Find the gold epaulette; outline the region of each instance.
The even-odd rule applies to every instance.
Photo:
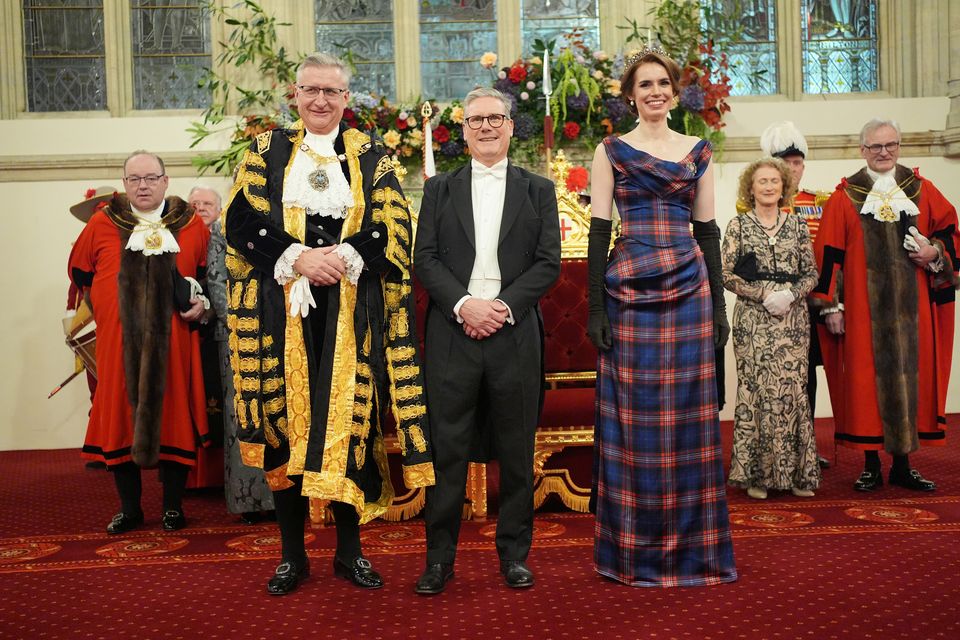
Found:
[[[824,206],[829,199],[832,194],[829,192],[819,190],[815,192],[815,206],[821,207]]]
[[[266,131],[261,133],[256,136],[257,148],[257,153],[261,155],[265,153],[269,150],[272,138],[272,135],[270,131]]]

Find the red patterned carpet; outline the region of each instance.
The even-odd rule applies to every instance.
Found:
[[[111,480],[104,472],[84,468],[75,450],[0,453],[4,481],[0,493],[0,638],[361,638],[751,638],[959,638],[960,629],[960,417],[953,416],[948,447],[923,449],[912,461],[940,485],[937,493],[921,495],[888,486],[875,494],[856,494],[850,487],[862,463],[862,455],[846,449],[827,452],[834,461],[816,498],[804,500],[781,494],[759,503],[732,488],[730,502],[740,580],[732,585],[677,590],[630,588],[603,579],[592,571],[592,517],[568,512],[538,514],[531,564],[538,584],[526,592],[512,592],[499,581],[491,521],[464,523],[456,577],[442,596],[422,599],[411,592],[424,558],[423,522],[375,523],[364,528],[364,548],[388,583],[385,589],[363,593],[332,577],[330,565],[335,540],[333,530],[314,528],[307,543],[314,574],[296,594],[272,599],[262,589],[279,556],[275,525],[245,526],[224,511],[219,492],[191,492],[185,504],[190,528],[169,535],[159,531],[159,484],[145,478],[146,527],[120,539],[102,533],[116,503]],[[829,424],[817,424],[822,446],[829,441]],[[725,425],[725,441],[729,447],[730,425]]]

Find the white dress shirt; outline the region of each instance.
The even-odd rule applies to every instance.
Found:
[[[464,322],[459,314],[461,306],[471,297],[475,297],[487,300],[497,300],[501,289],[501,276],[498,259],[498,250],[500,230],[504,203],[508,159],[504,159],[489,168],[474,159],[471,160],[471,196],[473,211],[476,255],[473,268],[467,288],[469,295],[464,296],[453,308],[459,322]],[[513,323],[512,311],[508,308],[508,322]]]

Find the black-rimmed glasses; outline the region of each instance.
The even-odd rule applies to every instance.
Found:
[[[862,145],[864,148],[873,154],[879,154],[883,150],[889,153],[892,153],[898,150],[900,146],[900,141],[881,144]]]
[[[469,128],[475,130],[480,129],[483,125],[484,120],[486,120],[492,128],[500,128],[508,118],[508,117],[502,114],[493,114],[486,116],[472,116],[465,118],[465,122]]]
[[[148,186],[152,187],[157,185],[159,181],[166,174],[162,174],[158,175],[136,176],[127,176],[123,177],[123,181],[130,186],[138,186],[142,182],[146,183]]]
[[[348,89],[329,87],[319,87],[307,85],[297,85],[297,89],[306,97],[311,99],[315,99],[322,93],[325,99],[332,100],[340,96],[348,91]]]

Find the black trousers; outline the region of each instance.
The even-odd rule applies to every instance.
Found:
[[[532,313],[515,326],[508,325],[485,340],[473,340],[464,335],[462,326],[444,317],[434,309],[428,322],[426,342],[425,372],[436,485],[427,489],[425,514],[428,564],[454,563],[461,520],[468,466],[472,455],[488,445],[499,462],[500,502],[496,535],[496,547],[501,561],[526,559],[532,542],[533,520],[533,458],[535,431],[539,416],[542,387],[542,341],[537,317]]]
[[[304,538],[306,517],[308,512],[308,498],[302,495],[302,475],[289,478],[295,483],[291,488],[273,492],[276,516],[281,535],[282,561],[302,565],[306,560],[306,554]],[[337,536],[336,556],[348,563],[361,554],[361,548],[359,532],[359,516],[353,506],[338,502],[332,502],[331,507],[334,514]]]

